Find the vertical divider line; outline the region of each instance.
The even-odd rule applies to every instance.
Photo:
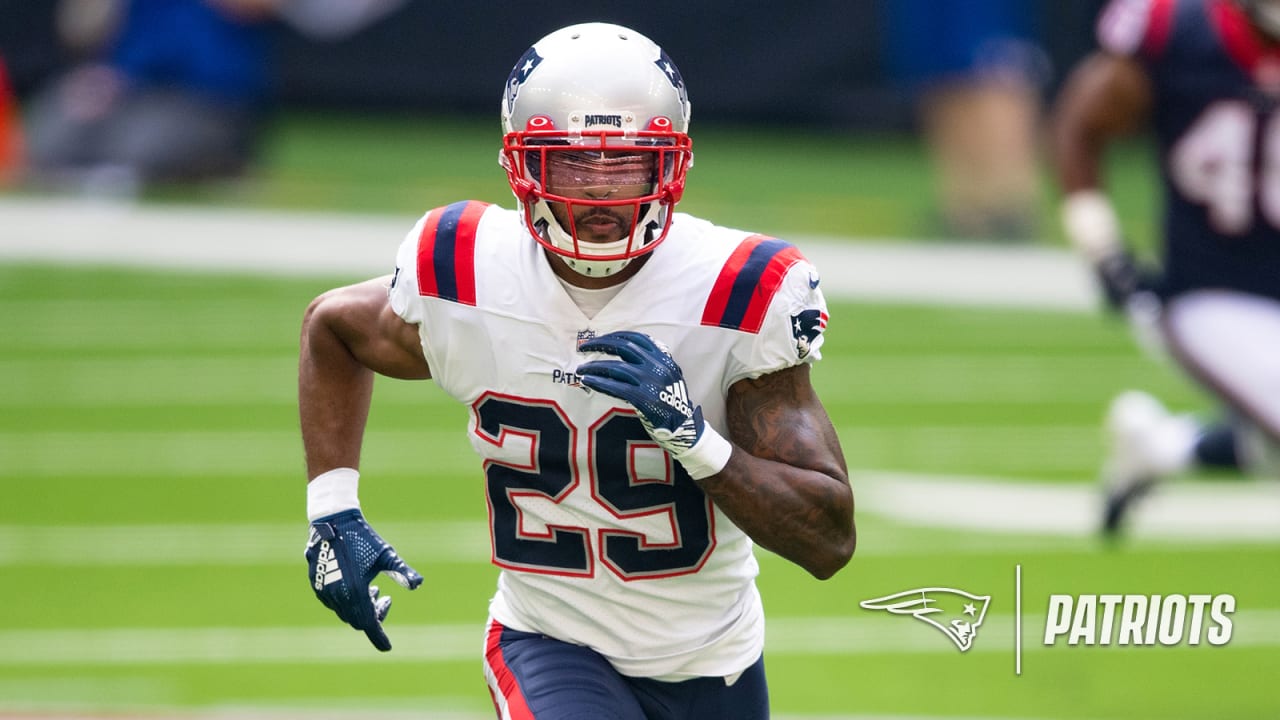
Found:
[[[1022,564],[1016,564],[1015,570],[1015,675],[1020,677],[1022,672]]]

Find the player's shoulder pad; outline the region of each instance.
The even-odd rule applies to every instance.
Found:
[[[760,332],[772,299],[781,287],[789,269],[805,259],[798,249],[786,241],[763,235],[752,235],[742,240],[723,265],[706,301],[701,324],[753,333]]]
[[[431,210],[427,215],[418,239],[416,270],[419,295],[434,297],[471,306],[476,305],[475,241],[480,218],[491,205],[482,201],[466,200]]]
[[[1163,54],[1175,19],[1176,0],[1111,0],[1097,20],[1096,35],[1100,47],[1115,54],[1153,59]]]

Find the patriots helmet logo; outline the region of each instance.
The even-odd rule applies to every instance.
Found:
[[[860,607],[871,610],[885,610],[893,614],[910,615],[942,631],[963,653],[971,648],[978,628],[982,623],[990,601],[990,596],[978,596],[956,589],[931,587],[904,591],[890,595],[861,602]]]
[[[530,47],[519,60],[510,72],[506,86],[506,108],[512,107],[521,85],[526,81],[534,69],[540,64],[543,59],[534,48]]]
[[[686,86],[678,69],[664,50],[660,50],[660,55],[654,64],[666,75],[668,79],[679,94],[682,105],[688,105],[688,98]]]
[[[817,309],[808,309],[791,316],[791,329],[796,342],[796,349],[799,358],[803,359],[809,355],[819,335],[825,330],[828,318],[827,314]]]

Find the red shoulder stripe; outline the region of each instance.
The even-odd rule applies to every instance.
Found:
[[[753,235],[742,241],[727,260],[715,282],[704,309],[702,324],[714,326],[719,325],[725,311],[737,275],[756,246],[765,240],[767,236]]]
[[[798,249],[785,241],[761,235],[754,235],[743,240],[727,260],[715,282],[704,308],[701,324],[758,333],[762,327],[770,302],[780,287],[787,272],[794,264],[804,259]]]
[[[436,297],[472,306],[476,305],[475,264],[475,242],[478,223],[489,204],[477,201],[461,201],[430,212],[419,237],[417,264],[419,295]]]

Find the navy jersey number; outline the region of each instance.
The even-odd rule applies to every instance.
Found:
[[[654,577],[696,570],[705,561],[713,544],[713,516],[709,501],[684,469],[666,455],[666,478],[638,478],[632,458],[637,448],[646,447],[655,452],[661,452],[645,431],[638,417],[632,413],[612,412],[594,426],[592,432],[594,490],[596,499],[620,519],[663,514],[672,527],[673,538],[670,543],[660,544],[649,541],[643,534],[621,530],[601,530],[602,559],[611,570],[625,578]]]
[[[492,527],[492,542],[495,559],[512,568],[586,576],[593,573],[588,532],[585,528],[547,523],[543,531],[526,527],[517,504],[521,498],[542,498],[554,504],[560,503],[577,484],[572,456],[576,433],[554,404],[487,396],[476,403],[477,430],[485,440],[501,447],[509,447],[514,443],[529,443],[528,463],[486,461],[484,466]]]
[[[660,452],[633,413],[613,410],[592,425],[585,439],[553,402],[487,394],[475,403],[476,432],[486,441],[518,455],[519,460],[487,460],[484,466],[495,564],[518,570],[585,577],[595,574],[594,554],[598,551],[608,570],[625,579],[656,578],[697,572],[714,548],[714,518],[710,502],[682,468],[665,456],[665,478],[640,477],[633,461],[636,452]],[[584,442],[589,456],[591,496],[619,521],[615,527],[598,529],[596,538],[588,527],[546,521],[550,516],[572,517],[557,507],[579,483],[574,451]],[[626,528],[626,521],[657,516],[670,525],[670,537],[660,541]],[[524,515],[521,504],[543,504],[539,514],[545,520],[537,525]]]

